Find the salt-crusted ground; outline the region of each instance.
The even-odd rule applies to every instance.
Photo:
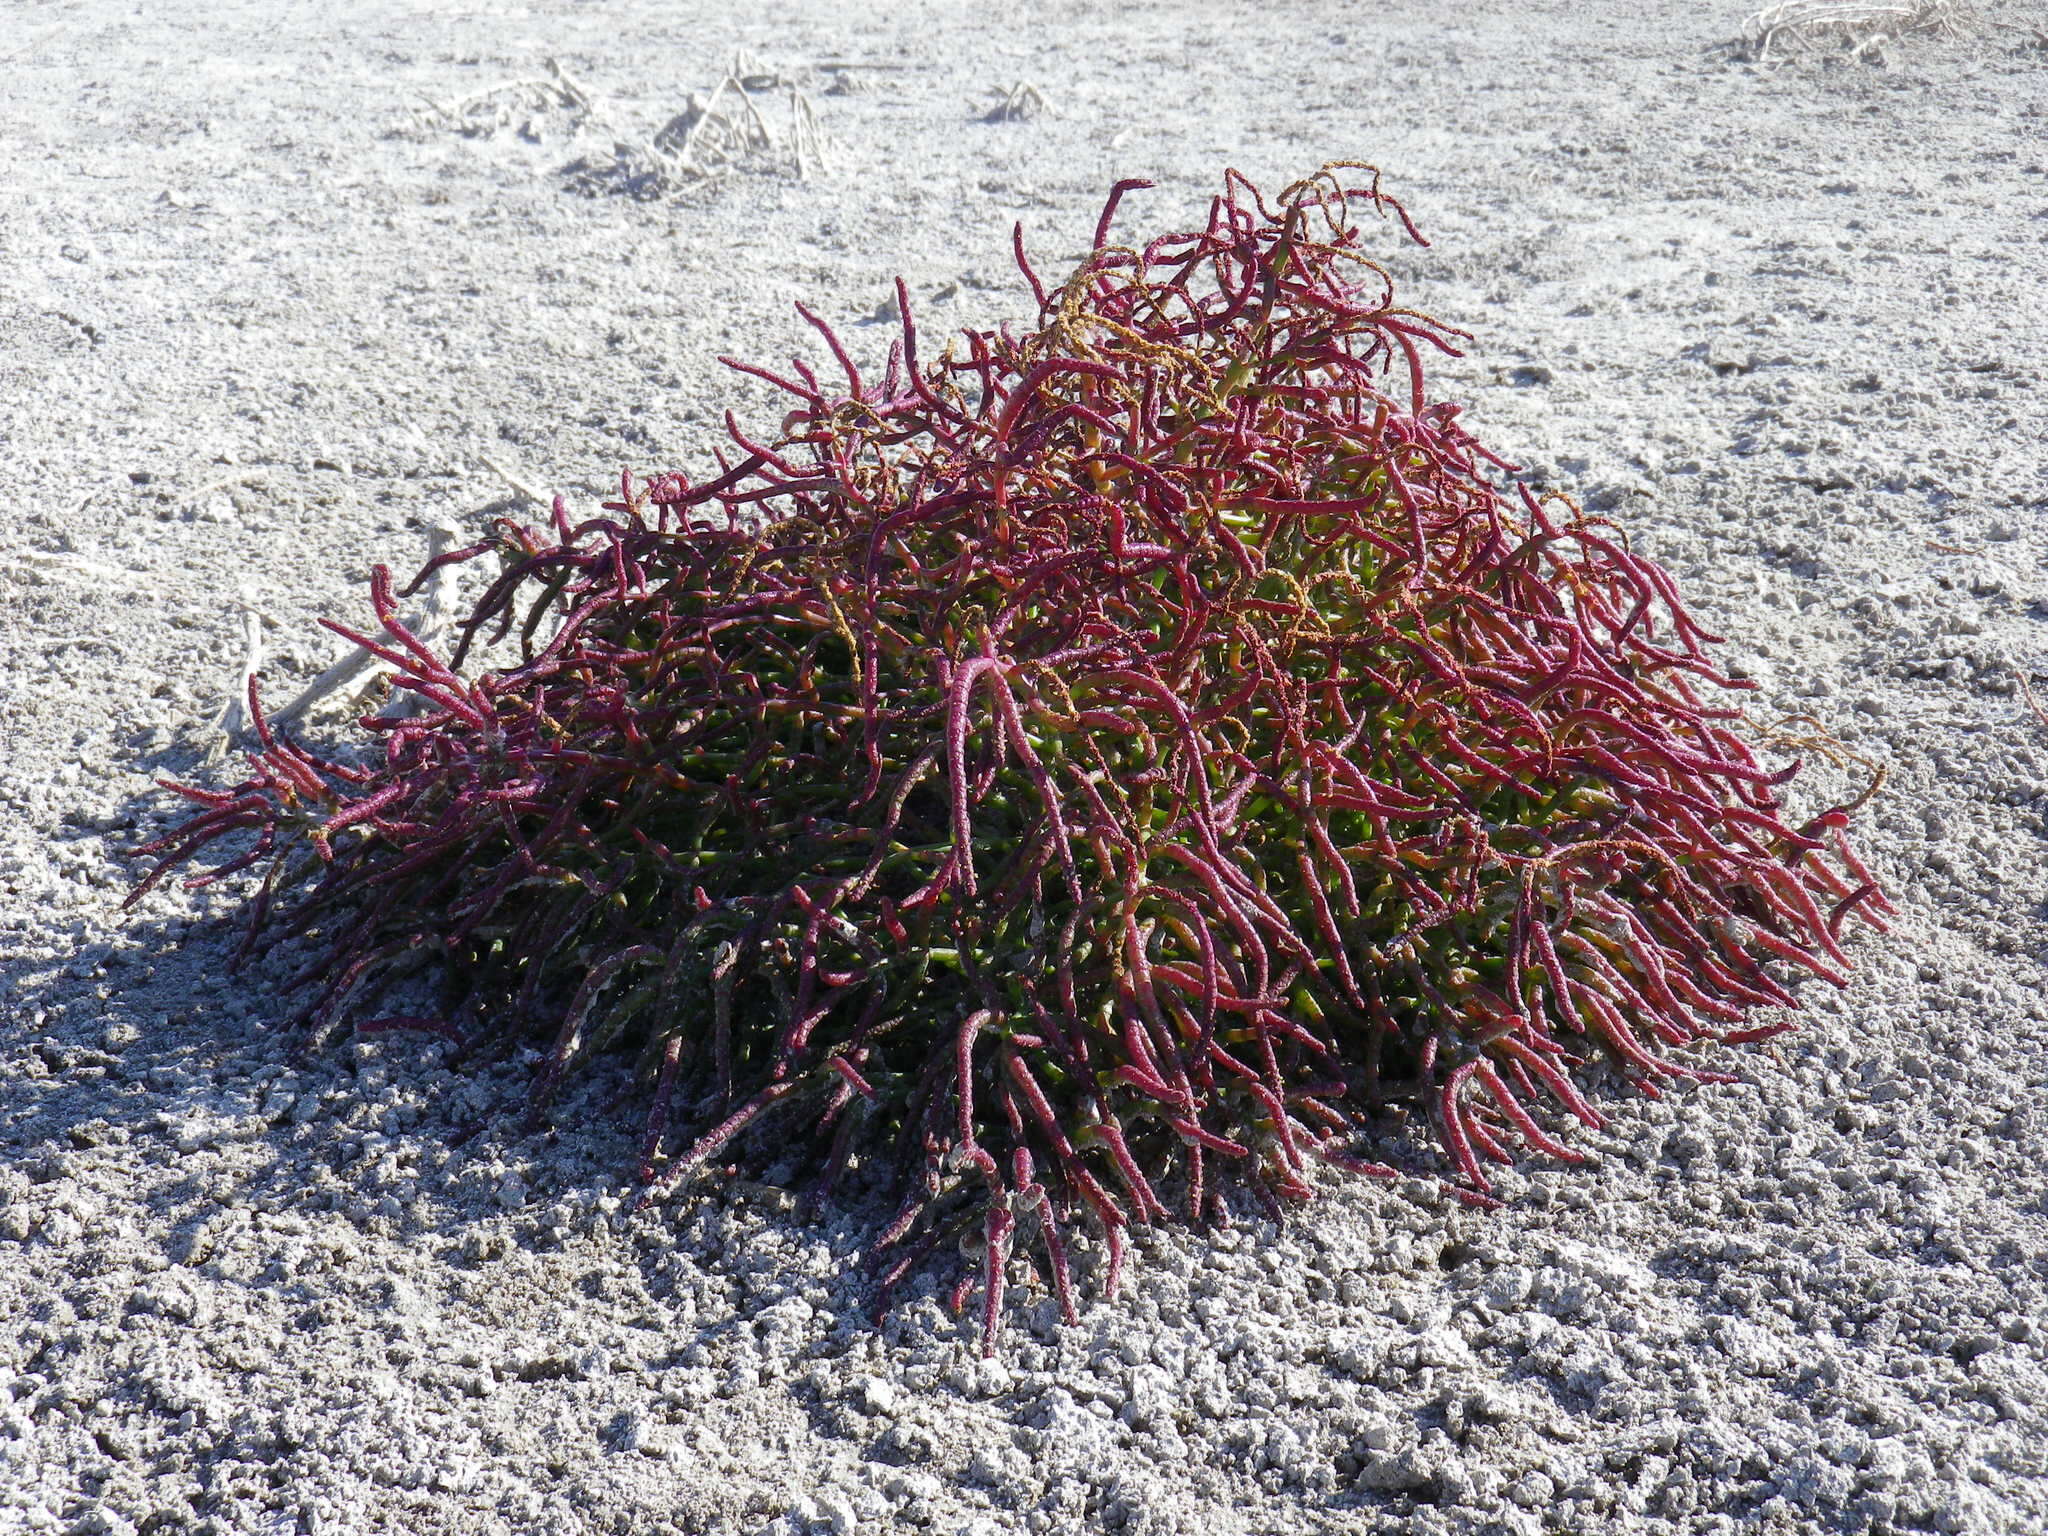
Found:
[[[2018,685],[2048,674],[2048,468],[2041,414],[2048,363],[2048,45],[2029,6],[1986,4],[1967,38],[1759,68],[1716,50],[1741,20],[1726,4],[690,5],[119,5],[10,2],[0,28],[0,1314],[0,1531],[306,1533],[961,1531],[1352,1532],[2048,1530],[2047,734]],[[1436,384],[1498,450],[1613,516],[1680,577],[1774,714],[1806,713],[1891,772],[1863,836],[1903,911],[1890,940],[1864,939],[1850,990],[1808,986],[1805,1031],[1730,1059],[1745,1085],[1611,1106],[1595,1168],[1526,1172],[1496,1214],[1342,1184],[1289,1224],[1150,1241],[1124,1297],[1066,1331],[1026,1297],[997,1364],[926,1294],[868,1329],[860,1211],[805,1225],[758,1187],[704,1187],[664,1212],[623,1214],[630,1122],[603,1113],[618,1082],[589,1081],[542,1136],[459,1132],[517,1098],[518,1076],[450,1078],[431,1043],[397,1039],[304,1064],[271,1028],[288,1007],[267,967],[227,976],[220,900],[165,894],[122,921],[123,850],[160,818],[152,776],[205,774],[197,749],[241,657],[243,600],[266,616],[273,698],[333,658],[315,617],[359,615],[367,565],[416,560],[436,519],[472,526],[514,495],[484,460],[587,505],[619,470],[701,462],[724,406],[762,407],[713,357],[777,358],[805,341],[789,301],[805,297],[873,354],[889,278],[904,273],[930,329],[1023,315],[1005,251],[1015,217],[1054,270],[1080,250],[1110,180],[1149,174],[1131,228],[1182,227],[1232,164],[1271,187],[1337,157],[1380,163],[1436,244],[1388,256],[1412,301],[1476,336]],[[778,145],[712,187],[642,201],[611,143],[651,134],[744,48],[814,107],[830,166],[806,181]],[[556,58],[606,121],[538,90],[502,115],[466,94],[544,72]],[[1021,82],[1053,110],[981,122]],[[797,110],[779,86],[755,98],[778,136]]]

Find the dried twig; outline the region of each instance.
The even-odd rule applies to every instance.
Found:
[[[500,478],[521,499],[532,504],[545,507],[551,504],[551,498],[535,488],[532,484],[497,460],[487,455],[478,454],[480,462]]]
[[[427,108],[421,115],[469,136],[484,135],[509,124],[518,111],[569,110],[586,119],[599,117],[594,99],[552,57],[544,61],[545,77],[525,78],[504,82],[444,103],[423,96]]]
[[[799,179],[806,180],[826,168],[825,141],[808,98],[792,86],[789,92],[792,125],[791,132],[791,146]]]
[[[2048,731],[2048,711],[2044,711],[2033,689],[2025,668],[2016,668],[2015,673],[2025,702],[2037,721]]]
[[[261,667],[264,654],[263,630],[264,616],[255,603],[252,590],[244,587],[235,599],[241,611],[243,635],[243,658],[223,708],[206,722],[209,738],[206,754],[207,762],[217,761],[248,729],[248,700],[250,683]]]
[[[775,69],[745,49],[734,51],[726,73],[748,92],[772,90],[791,83]]]
[[[281,709],[268,712],[269,723],[277,727],[293,727],[329,698],[337,698],[345,705],[360,700],[387,668],[363,646],[356,646],[315,678],[299,695]],[[435,644],[454,616],[454,586],[450,569],[445,566],[431,576],[419,602],[402,617],[408,629],[425,643]],[[438,523],[428,530],[430,560],[453,549],[462,535],[452,523]],[[400,712],[419,701],[416,694],[402,693],[386,706],[385,714]],[[518,488],[518,482],[493,463],[491,467]],[[255,658],[245,671],[242,693],[246,696],[246,672],[255,670]],[[242,727],[239,718],[229,734],[238,734]]]
[[[268,481],[268,473],[264,468],[242,468],[231,474],[211,481],[186,497],[188,505],[197,506],[203,503],[217,492],[260,485]]]
[[[88,559],[73,552],[57,551],[21,550],[8,557],[18,566],[33,571],[43,579],[66,577],[100,586],[116,586],[130,589],[147,585],[146,579],[136,573]]]
[[[48,45],[68,30],[70,23],[59,23],[48,28],[19,47],[0,54],[0,64],[8,64],[31,55]]]

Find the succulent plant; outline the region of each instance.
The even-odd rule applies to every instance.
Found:
[[[1268,200],[1233,172],[1202,228],[1129,249],[1110,242],[1118,183],[1081,269],[1049,290],[1015,247],[1039,310],[1036,330],[964,333],[927,359],[899,284],[904,333],[876,381],[807,310],[845,380],[751,369],[794,397],[779,440],[758,443],[728,416],[732,447],[713,480],[626,477],[601,518],[512,523],[421,572],[495,553],[503,563],[444,657],[406,631],[385,569],[370,584],[377,634],[334,627],[379,655],[422,712],[361,722],[382,744],[365,766],[323,759],[266,727],[248,779],[225,793],[174,785],[203,809],[147,850],[160,858],[139,890],[230,832],[256,840],[199,882],[262,866],[250,924],[307,936],[310,1030],[432,1027],[472,1049],[543,1042],[535,1104],[595,1051],[634,1051],[650,1086],[640,1173],[651,1196],[749,1140],[813,1146],[822,1189],[858,1154],[888,1170],[903,1203],[875,1244],[885,1290],[950,1238],[979,1254],[984,1347],[992,1347],[1011,1265],[1042,1254],[1063,1313],[1075,1315],[1066,1236],[1082,1221],[1107,1242],[1111,1291],[1130,1223],[1219,1213],[1225,1186],[1306,1198],[1313,1163],[1392,1178],[1366,1147],[1395,1122],[1431,1125],[1458,1190],[1488,1201],[1486,1166],[1526,1149],[1569,1162],[1562,1121],[1601,1124],[1588,1081],[1721,1080],[1682,1051],[1787,1029],[1750,1011],[1793,1005],[1789,971],[1843,980],[1842,924],[1889,909],[1843,834],[1854,803],[1789,821],[1778,792],[1799,770],[1760,763],[1736,708],[1668,574],[1562,498],[1533,498],[1425,392],[1423,360],[1463,335],[1402,307],[1363,247],[1362,210],[1420,237],[1368,167],[1334,166]],[[430,966],[449,988],[444,1017],[372,1018],[376,996]]]

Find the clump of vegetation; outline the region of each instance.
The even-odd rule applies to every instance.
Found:
[[[992,1346],[1011,1260],[1043,1259],[1062,1309],[1075,1314],[1066,1234],[1091,1224],[1117,1264],[1131,1222],[1218,1214],[1225,1184],[1305,1199],[1315,1161],[1386,1178],[1367,1141],[1398,1121],[1429,1125],[1467,1198],[1488,1200],[1485,1166],[1525,1149],[1572,1161],[1560,1121],[1602,1122],[1582,1084],[1599,1070],[1641,1088],[1717,1075],[1674,1053],[1788,1028],[1742,1025],[1751,1009],[1795,1002],[1773,964],[1841,980],[1843,921],[1887,906],[1842,834],[1853,805],[1790,822],[1777,792],[1799,770],[1761,765],[1717,674],[1668,574],[1565,501],[1506,496],[1451,405],[1428,400],[1422,360],[1460,334],[1402,307],[1362,248],[1361,209],[1415,232],[1395,200],[1335,166],[1268,201],[1233,172],[1202,228],[1126,249],[1109,242],[1119,183],[1081,270],[1049,292],[1016,249],[1040,312],[1030,334],[967,332],[929,359],[908,316],[884,378],[869,381],[815,318],[845,382],[767,374],[796,404],[773,445],[728,424],[736,451],[711,481],[627,478],[601,518],[498,525],[490,542],[439,556],[420,575],[493,551],[505,562],[444,657],[404,628],[385,569],[370,585],[378,635],[336,629],[379,655],[423,712],[362,721],[383,743],[372,767],[325,760],[266,728],[248,780],[223,793],[177,786],[204,809],[158,843],[149,882],[232,832],[255,844],[199,880],[262,867],[251,923],[309,937],[310,1029],[432,1027],[475,1049],[548,1041],[536,1105],[595,1051],[635,1051],[650,1085],[641,1172],[651,1197],[720,1153],[811,1147],[825,1189],[856,1155],[893,1170],[903,1205],[876,1245],[889,1285],[948,1239],[979,1253],[984,1343]],[[427,967],[450,989],[445,1017],[368,1019],[380,991]],[[518,661],[470,675],[473,655],[516,638]]]
[[[1882,57],[1883,42],[1925,32],[1948,38],[1959,36],[1969,19],[1968,8],[1958,0],[1778,0],[1751,14],[1744,22],[1736,48],[1746,57],[1758,63],[1789,52],[1810,51],[1832,43],[1859,57]]]

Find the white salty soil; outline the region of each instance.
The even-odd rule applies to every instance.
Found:
[[[2048,1012],[2043,996],[2048,734],[2020,687],[2047,659],[2048,43],[2030,6],[1985,4],[1966,33],[1758,68],[1717,49],[1743,19],[1723,4],[799,5],[128,5],[0,2],[0,1381],[0,1531],[285,1533],[770,1532],[2035,1532],[2048,1528]],[[1596,1166],[1513,1175],[1502,1212],[1341,1182],[1287,1223],[1148,1240],[1122,1297],[1067,1330],[1024,1294],[997,1363],[924,1290],[872,1331],[855,1253],[872,1213],[801,1223],[758,1187],[703,1184],[656,1213],[626,1215],[633,1123],[592,1079],[539,1137],[517,1134],[518,1074],[452,1078],[432,1041],[398,1038],[296,1061],[274,970],[225,973],[232,894],[161,895],[122,920],[123,852],[164,821],[153,776],[190,776],[243,652],[242,599],[264,614],[274,700],[335,657],[316,616],[360,617],[367,565],[415,563],[436,520],[473,528],[513,497],[496,470],[588,507],[620,470],[701,464],[727,404],[758,421],[767,401],[713,361],[812,350],[790,301],[805,298],[874,356],[890,277],[906,276],[928,332],[1025,315],[1006,253],[1013,218],[1054,272],[1078,254],[1113,178],[1151,175],[1124,228],[1184,228],[1233,164],[1270,189],[1338,157],[1378,162],[1436,244],[1386,252],[1410,302],[1475,334],[1435,383],[1495,449],[1614,517],[1669,567],[1762,689],[1759,715],[1807,713],[1892,773],[1861,834],[1902,911],[1890,939],[1862,937],[1849,990],[1807,985],[1802,1032],[1723,1059],[1743,1085],[1610,1103]],[[829,142],[822,172],[797,178],[784,87],[755,96],[772,135],[716,183],[643,200],[612,141],[652,135],[741,50],[802,91]],[[587,114],[554,89],[468,101],[556,59],[597,107]],[[496,1105],[504,1130],[451,1142]]]

